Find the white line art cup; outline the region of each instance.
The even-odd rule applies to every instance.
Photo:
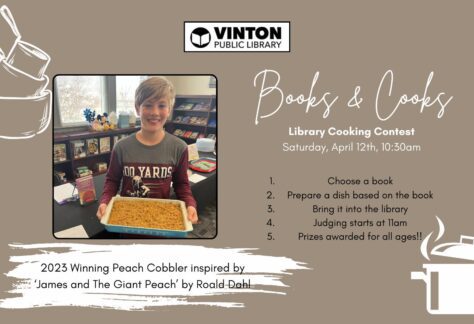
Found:
[[[15,44],[6,60],[8,64],[9,64],[29,75],[33,78],[42,78],[50,61],[49,55],[39,48],[27,42],[20,40]]]
[[[30,138],[45,131],[50,123],[52,111],[51,106],[52,95],[50,90],[44,90],[41,94],[33,97],[0,97],[0,138],[7,139],[21,139]]]
[[[40,78],[31,76],[15,66],[13,66],[4,60],[0,62],[0,97],[30,97],[37,96],[43,93],[49,82],[48,76],[44,75]]]
[[[44,74],[50,61],[49,55],[38,47],[22,40],[13,16],[7,6],[3,5],[0,9],[0,52],[0,138],[7,139],[21,139],[30,138],[45,131],[50,124],[52,112],[51,106],[52,96],[50,91],[46,89],[50,79]]]

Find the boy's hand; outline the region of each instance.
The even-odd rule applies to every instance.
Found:
[[[96,215],[97,216],[100,221],[101,219],[104,215],[106,210],[107,204],[103,203],[101,203],[98,208]]]
[[[196,208],[192,206],[188,206],[187,209],[189,222],[190,220],[192,223],[193,224],[197,224],[198,220],[198,216]]]

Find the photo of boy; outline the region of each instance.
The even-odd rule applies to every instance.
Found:
[[[103,192],[97,212],[97,216],[100,220],[104,216],[108,202],[120,191],[120,196],[170,199],[171,184],[172,185],[177,198],[185,202],[189,220],[196,225],[198,218],[195,199],[192,194],[187,174],[188,166],[188,155],[187,144],[177,137],[165,131],[164,126],[170,115],[175,101],[175,90],[173,84],[164,77],[151,77],[142,82],[135,91],[135,109],[141,120],[141,129],[136,133],[120,141],[114,146],[105,180]]]

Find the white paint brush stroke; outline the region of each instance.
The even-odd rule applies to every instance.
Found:
[[[244,307],[243,303],[228,301],[218,301],[219,297],[227,295],[235,296],[242,293],[262,293],[286,295],[282,279],[294,270],[308,269],[305,264],[288,258],[253,254],[256,249],[214,248],[185,245],[148,245],[144,244],[122,245],[98,245],[67,243],[47,243],[43,244],[10,244],[11,248],[22,253],[31,250],[37,254],[10,256],[10,262],[19,264],[5,276],[17,279],[9,293],[21,295],[17,297],[0,299],[0,308],[25,308],[63,306],[106,308],[125,310],[147,310],[153,306],[201,305],[225,307]],[[168,289],[140,288],[123,289],[113,287],[113,281],[118,280],[130,282],[144,281],[148,279],[154,282],[178,281],[177,287]],[[250,288],[215,288],[207,289],[195,287],[197,280],[212,282],[231,279],[237,281],[250,280]],[[231,263],[230,273],[213,273],[190,272],[190,265],[223,265]],[[146,266],[151,263],[158,265],[171,263],[189,267],[186,272],[148,272]],[[71,272],[69,265],[78,263],[85,265],[95,265],[110,266],[110,271],[107,275],[102,272]],[[124,272],[112,272],[112,263],[117,263],[123,266],[140,264],[145,268],[143,272],[128,273]],[[63,282],[68,284],[68,289],[39,289],[35,287],[35,280],[46,282]],[[41,263],[58,263],[67,265],[67,272],[41,272]],[[93,278],[111,283],[111,288],[95,288],[92,284]],[[89,278],[90,288],[74,289],[70,288],[72,282],[86,282]],[[245,267],[243,274],[233,273],[232,263]],[[194,283],[194,288],[190,290],[182,288],[181,280]]]

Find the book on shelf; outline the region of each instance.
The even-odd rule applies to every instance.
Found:
[[[210,110],[210,106],[209,103],[199,102],[201,103],[197,103],[193,108],[193,110],[198,111],[208,111]]]
[[[76,168],[76,178],[81,178],[86,176],[93,175],[92,169],[91,171],[87,166],[81,166]]]
[[[183,137],[188,138],[190,137],[193,132],[191,131],[186,131],[183,135]]]
[[[101,173],[106,172],[107,170],[107,163],[105,162],[99,162],[95,164],[95,171]]]
[[[113,141],[113,145],[115,145],[119,140],[118,136],[114,136]]]
[[[91,175],[76,179],[76,187],[78,191],[80,202],[81,206],[82,205],[93,202],[96,200],[96,194],[95,190],[94,181],[92,175]]]
[[[201,125],[206,125],[207,123],[207,118],[205,117],[199,117],[196,122],[196,124]]]
[[[54,171],[54,175],[55,185],[60,184],[66,183],[67,182],[66,173],[62,171]]]
[[[177,116],[174,120],[174,122],[182,122],[182,116]]]
[[[199,155],[197,147],[197,146],[195,143],[193,144],[188,145],[188,161],[196,160],[199,159]]]
[[[194,132],[188,137],[191,139],[196,139],[198,137],[199,133],[200,132]]]
[[[99,139],[100,153],[102,153],[110,152],[110,137],[102,137]]]
[[[193,108],[194,104],[192,103],[184,103],[180,105],[180,107],[179,105],[177,109],[182,110],[191,110]]]
[[[53,159],[55,163],[65,161],[67,160],[66,149],[66,144],[64,143],[60,143],[62,144],[54,144],[53,153]]]
[[[86,139],[87,150],[87,154],[90,155],[95,155],[99,154],[99,148],[98,139],[96,138],[89,138],[91,139]]]
[[[216,120],[214,119],[210,119],[208,125],[210,127],[216,127]]]
[[[182,123],[189,123],[189,122],[191,118],[190,116],[186,116],[182,119]]]
[[[182,135],[186,132],[184,130],[180,129],[176,129],[173,134],[176,136],[184,136]]]
[[[86,157],[86,148],[85,141],[83,140],[73,140],[75,141],[71,141],[71,144],[73,152],[74,159],[78,159],[81,158]]]
[[[114,136],[114,145],[121,140],[129,136],[129,134],[121,134]]]

